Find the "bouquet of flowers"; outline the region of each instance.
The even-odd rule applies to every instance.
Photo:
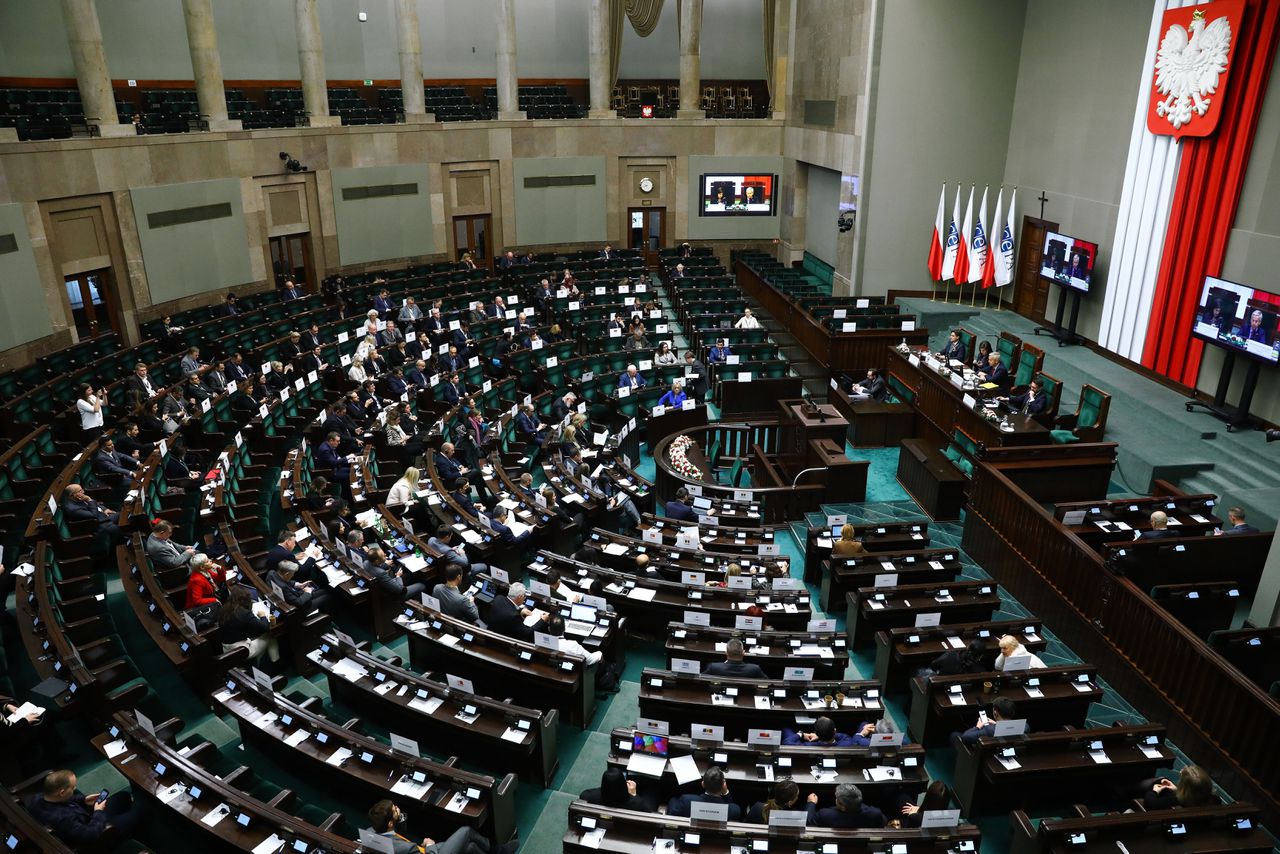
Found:
[[[678,436],[669,447],[669,458],[673,469],[682,476],[697,480],[703,479],[703,475],[700,469],[687,458],[687,449],[694,444],[693,439],[687,436]]]

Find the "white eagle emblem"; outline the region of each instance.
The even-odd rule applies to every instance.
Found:
[[[1219,17],[1206,26],[1203,10],[1195,10],[1191,24],[1191,35],[1179,24],[1171,25],[1161,42],[1158,52],[1156,86],[1162,96],[1166,96],[1156,107],[1156,114],[1167,119],[1176,130],[1191,121],[1192,113],[1203,117],[1212,102],[1205,96],[1216,92],[1220,75],[1227,69],[1232,27],[1227,17]]]

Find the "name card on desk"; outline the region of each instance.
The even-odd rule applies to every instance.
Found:
[[[759,631],[763,629],[763,617],[737,616],[735,620],[735,628],[740,630],[753,631]]]
[[[773,544],[762,544],[758,545],[757,552],[758,556],[778,556],[780,553],[780,545],[775,543]],[[779,581],[784,579],[775,579]],[[775,583],[775,589],[778,589]],[[792,580],[796,579],[788,579]]]
[[[955,827],[959,825],[960,809],[953,810],[926,810],[922,812],[922,817],[920,826],[922,829]]]
[[[647,528],[642,531],[643,542],[655,544],[661,544],[662,540],[662,529],[652,528]]]
[[[841,332],[857,332],[857,322],[845,322],[841,324]]]
[[[660,404],[654,406],[651,411],[651,415],[654,417],[660,417],[664,415],[666,411],[666,407]]]
[[[826,517],[826,523],[828,527],[835,527],[847,524],[847,514],[833,514]]]
[[[793,681],[808,682],[813,680],[814,668],[810,667],[788,667],[784,669],[784,681]]]
[[[677,534],[675,546],[680,549],[685,549],[694,550],[699,549],[698,528],[691,528]]]
[[[861,299],[857,299],[855,305],[856,308],[868,308],[870,305],[870,300],[865,298]]]
[[[1027,721],[1024,719],[994,721],[995,728],[993,734],[996,737],[1005,737],[1020,736],[1026,733],[1027,727]]]
[[[559,637],[546,633],[534,631],[534,642],[536,646],[553,651],[559,651]]]
[[[847,309],[833,309],[833,319],[844,319],[847,315]]]
[[[687,610],[683,612],[683,622],[689,625],[708,627],[710,626],[710,615],[707,613]]]
[[[975,406],[976,402],[975,398],[968,394],[964,394],[963,397],[963,402],[966,407],[972,410]]]
[[[728,823],[728,804],[720,803],[694,802],[690,804],[690,818],[694,821],[702,821],[720,823]]]
[[[703,741],[721,743],[724,741],[724,726],[693,723],[690,728],[690,736],[693,741]]]
[[[681,572],[681,582],[687,585],[694,585],[700,587],[705,585],[705,573],[697,571],[686,571]]]
[[[749,731],[748,736],[748,744],[759,746],[780,746],[781,742],[781,730],[754,729]],[[812,669],[807,678],[812,679]]]
[[[366,828],[359,828],[359,838],[362,850],[379,854],[394,854],[395,849],[391,838],[382,836]]]
[[[420,594],[421,603],[425,606],[436,611],[441,611],[441,605],[438,598],[430,594],[424,592]]]
[[[391,732],[389,736],[391,749],[399,753],[409,755],[415,757],[420,757],[420,752],[419,743],[414,739],[401,736]]]
[[[913,354],[908,357],[908,362],[914,367],[919,367],[920,363],[920,359],[918,355]]]
[[[915,321],[903,321],[901,324],[901,331],[907,332],[915,330]]]
[[[874,576],[873,587],[877,588],[888,587],[893,587],[897,585],[898,581],[898,573],[881,573]]]
[[[752,490],[748,489],[734,489],[734,500],[741,502],[748,502],[752,500]]]
[[[509,573],[507,571],[497,567],[490,567],[489,574],[496,580],[503,583],[510,583]]]
[[[648,359],[643,359],[638,362],[637,365],[638,370],[643,371],[647,371],[652,369],[653,365],[652,360]]]
[[[696,400],[685,400],[682,404],[682,410],[684,411],[693,410],[696,406]]]
[[[675,673],[679,673],[696,675],[700,673],[700,661],[692,659],[672,658],[670,670]]]
[[[900,747],[904,739],[904,733],[898,732],[891,733],[875,733],[870,736],[870,742],[869,747],[874,748]]]
[[[787,810],[770,810],[768,821],[769,827],[803,828],[807,825],[808,815],[807,811]]]
[[[808,621],[807,628],[807,632],[820,633],[834,632],[836,629],[836,621],[833,619],[816,619]]]
[[[669,722],[652,719],[639,718],[636,722],[635,728],[640,731],[645,733],[659,735],[668,735],[670,731],[670,727]]]
[[[930,613],[921,613],[916,615],[914,626],[918,628],[931,627],[939,626],[941,616],[940,612],[932,612]]]
[[[631,393],[631,388],[624,386],[617,389],[619,399],[621,399],[629,397]]]
[[[740,356],[736,355],[728,355],[726,358],[726,365],[736,365],[740,363]]]
[[[456,690],[468,693],[475,693],[473,683],[468,679],[461,677],[447,674],[446,676],[449,687]]]
[[[545,599],[549,599],[553,596],[551,588],[546,582],[535,580],[530,581],[529,589],[534,595]],[[491,567],[490,571],[493,572],[494,568]]]
[[[957,388],[961,388],[963,385],[963,376],[954,373],[950,375],[950,383]]]

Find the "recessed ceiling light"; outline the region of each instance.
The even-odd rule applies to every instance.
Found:
[[[358,13],[358,21],[362,23],[367,22],[368,18],[367,12],[362,11]]]

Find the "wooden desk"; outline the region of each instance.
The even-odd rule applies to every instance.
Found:
[[[1101,700],[1103,691],[1094,684],[1095,669],[1087,665],[1069,665],[1008,673],[997,672],[950,677],[935,676],[927,680],[917,677],[910,681],[911,697],[909,731],[913,738],[928,747],[946,745],[952,733],[962,732],[974,726],[981,708],[987,708],[1000,695],[1015,701],[1017,719],[1027,719],[1028,731],[1044,731],[1064,726],[1083,727],[1091,703]],[[952,686],[960,687],[959,702],[952,702]],[[1033,696],[1027,692],[1029,688],[1040,691],[1043,696]],[[1039,685],[1031,686],[1029,680],[1038,680]]]
[[[783,432],[779,447],[781,453],[803,455],[810,440],[831,439],[843,450],[849,423],[834,405],[828,404],[818,404],[812,412],[807,405],[792,399],[778,400],[781,413],[781,428]]]
[[[799,375],[767,378],[754,378],[749,382],[734,380],[721,381],[719,385],[721,404],[721,419],[741,421],[772,417],[776,411],[773,402],[783,399],[800,397],[803,391],[803,382]]]
[[[999,653],[998,640],[1005,634],[1012,635],[1032,653],[1038,653],[1048,646],[1042,635],[1042,623],[1033,618],[1023,620],[1012,620],[948,625],[929,628],[906,627],[877,632],[875,674],[883,689],[890,694],[906,694],[909,689],[909,679],[919,669],[927,666],[941,654],[962,649],[974,639],[982,639],[985,650],[983,661],[989,669]],[[962,642],[958,648],[953,639]]]
[[[864,723],[884,716],[878,688],[873,681],[796,681],[744,679],[689,674],[646,668],[642,675],[638,708],[642,717],[669,722],[673,734],[689,735],[691,724],[712,722],[725,727],[725,737],[745,741],[750,729],[795,729],[798,718],[829,717],[835,722],[839,732],[853,733]],[[843,706],[831,708],[823,701],[826,696],[834,697],[844,694]],[[756,696],[769,698],[768,708],[757,707]]]
[[[897,470],[897,480],[916,502],[933,520],[958,520],[964,504],[968,480],[960,470],[943,455],[938,446],[929,443],[927,439],[908,438],[902,441]]]
[[[956,795],[965,817],[1014,808],[1031,808],[1041,811],[1048,805],[1081,803],[1107,805],[1114,801],[1114,792],[1137,786],[1142,780],[1156,776],[1159,768],[1172,768],[1176,760],[1171,750],[1163,745],[1165,727],[1159,723],[1131,726],[1105,727],[1034,733],[1008,738],[983,737],[976,745],[958,745],[954,783]],[[1103,754],[1107,761],[1099,762],[1091,757],[1095,752]],[[1011,760],[1021,767],[1008,767],[1005,763]],[[1101,751],[1093,750],[1093,745],[1101,745]]]
[[[846,594],[846,629],[851,645],[857,648],[871,643],[876,631],[913,626],[920,614],[939,613],[941,623],[963,623],[989,619],[992,613],[1001,606],[996,583],[987,581],[956,581],[952,582],[906,585],[879,588],[864,587]],[[938,594],[945,589],[951,598],[939,601]]]
[[[979,412],[981,399],[1003,393],[997,389],[987,392],[979,388],[965,390],[953,384],[951,371],[944,377],[921,360],[915,366],[909,360],[919,354],[904,355],[895,348],[890,348],[887,358],[888,368],[917,392],[914,404],[917,415],[917,434],[930,443],[942,447],[950,443],[954,430],[958,427],[981,444],[993,447],[1009,445],[1038,445],[1051,443],[1048,430],[1028,416],[1008,415],[1008,421],[1014,428],[1009,432],[1002,431],[997,423],[987,419]],[[966,406],[963,399],[967,395],[980,402],[974,409]]]
[[[1236,803],[1230,805],[1112,814],[1082,818],[1043,818],[1037,827],[1023,811],[1015,811],[1009,816],[1012,829],[1011,854],[1100,854],[1118,851],[1120,842],[1132,854],[1219,854],[1226,851],[1235,854],[1266,854],[1274,851],[1274,840],[1261,828],[1259,810],[1250,804]],[[1167,836],[1166,829],[1171,822],[1184,825],[1189,832],[1175,842]],[[1247,819],[1252,826],[1249,830],[1235,830],[1237,820]],[[1084,835],[1084,844],[1072,844],[1067,840],[1078,835]]]
[[[915,411],[910,404],[879,402],[872,400],[852,401],[842,388],[828,389],[828,398],[832,404],[850,424],[846,439],[855,447],[897,447],[902,439],[915,435]]]
[[[865,549],[870,552],[913,550],[927,548],[930,543],[927,518],[903,522],[875,523],[854,526],[854,536],[861,541]],[[826,561],[832,555],[833,535],[831,529],[824,525],[808,528],[806,535],[804,580],[809,583],[820,584]]]
[[[781,679],[787,666],[813,667],[815,680],[839,680],[844,676],[849,660],[847,641],[833,632],[805,632],[755,631],[674,623],[668,626],[666,653],[668,665],[676,658],[697,660],[705,665],[725,661],[725,645],[732,638],[739,638],[745,643],[745,661],[759,665],[770,678]],[[815,653],[811,648],[823,650],[831,654]]]
[[[877,578],[884,575],[897,575],[896,584],[944,583],[955,580],[962,568],[957,551],[953,549],[931,549],[927,550],[896,552],[880,552],[849,557],[831,558],[826,561],[820,589],[820,604],[825,611],[833,612],[846,604],[846,595],[849,591],[874,586]]]
[[[707,407],[703,404],[699,404],[688,410],[678,409],[669,409],[663,414],[659,416],[650,415],[645,422],[646,440],[650,447],[673,433],[695,427],[705,426],[709,423]]]

